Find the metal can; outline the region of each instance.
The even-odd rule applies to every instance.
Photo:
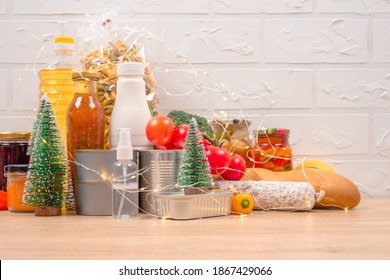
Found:
[[[8,210],[12,212],[34,212],[35,206],[25,205],[22,200],[23,195],[24,191],[24,187],[26,180],[28,165],[26,164],[13,164],[5,166],[4,170],[4,174],[7,178],[7,202]]]
[[[7,191],[7,179],[4,175],[4,166],[11,164],[29,164],[29,156],[25,153],[27,153],[28,144],[30,136],[30,132],[0,132],[0,190]]]
[[[140,194],[139,198],[140,202],[140,207],[142,211],[151,214],[156,214],[156,207],[154,193],[162,193],[177,192],[180,190],[176,185],[179,170],[180,162],[183,152],[183,150],[138,150],[139,174],[139,184]]]
[[[76,213],[80,215],[88,215],[97,216],[112,215],[112,198],[111,169],[116,160],[116,150],[90,149],[80,149],[75,151],[76,165],[75,172],[75,189],[76,209]]]
[[[257,145],[254,146],[252,150],[254,163],[254,167],[265,168],[274,171],[288,171],[293,169],[292,160],[292,150],[289,143],[289,129],[283,128],[267,128],[263,129],[254,131],[255,139],[257,139]]]

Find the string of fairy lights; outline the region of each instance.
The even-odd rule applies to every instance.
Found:
[[[184,73],[193,77],[192,89],[182,92],[174,92],[167,87],[162,79],[157,85],[158,91],[156,92],[157,98],[161,95],[165,95],[171,99],[178,96],[183,97],[187,97],[196,92],[206,92],[211,95],[218,94],[220,100],[226,104],[225,110],[216,111],[212,109],[212,115],[207,119],[215,119],[222,118],[228,120],[235,118],[247,119],[254,118],[259,118],[259,115],[246,115],[240,103],[240,94],[235,91],[228,88],[225,84],[209,71],[203,69],[198,70],[188,58],[176,52],[174,48],[168,45],[169,44],[145,28],[141,27],[135,27],[123,26],[119,29],[114,29],[112,20],[105,19],[102,23],[91,22],[88,29],[91,35],[99,26],[103,26],[104,30],[103,34],[98,32],[97,37],[104,38],[107,45],[112,40],[119,39],[125,41],[130,46],[136,45],[140,46],[141,57],[143,58],[143,63],[149,65],[144,52],[146,47],[142,41],[153,40],[156,45],[178,58],[181,62],[180,66],[184,66],[188,69],[172,69],[162,65],[158,65],[152,69],[152,75],[157,71],[161,71],[168,74],[172,81],[173,79],[176,85],[180,85],[181,81],[174,78],[174,73]],[[47,48],[47,42],[41,46],[33,63],[32,68],[36,78],[38,78],[39,65],[38,61]],[[258,148],[261,152],[261,147],[258,146],[256,139],[249,133],[246,140],[250,145],[244,148]],[[239,115],[231,115],[230,104],[232,101],[239,105]],[[33,124],[33,118],[27,114],[31,110],[23,110],[21,105],[19,105],[20,111],[24,112],[25,117]],[[277,157],[275,148],[269,140],[269,143],[273,149],[274,153],[267,158],[265,162],[273,158]],[[20,85],[23,80],[23,74],[18,79],[16,87],[16,92],[20,91]],[[75,164],[82,168],[98,173],[96,170],[92,170],[87,166],[82,165],[74,160]],[[272,100],[270,106],[262,112],[264,116],[273,106],[277,100]],[[103,180],[113,181],[110,177],[104,174],[99,174]],[[149,171],[147,166],[140,170],[140,176]],[[261,118],[257,130],[263,129],[262,125],[264,120]],[[214,82],[212,86],[202,81],[206,79]],[[251,131],[249,122],[245,122],[247,131]],[[166,188],[170,188],[173,186],[160,186],[159,190]],[[24,68],[23,73],[29,69],[31,63]],[[265,163],[262,161],[258,161],[251,159],[255,163]],[[125,36],[119,38],[119,34],[124,32]],[[102,50],[104,46],[95,46]],[[89,36],[88,40],[92,41],[93,37]],[[222,127],[226,130],[228,124]],[[139,192],[144,192],[147,190],[139,190]],[[36,107],[32,111],[37,112]],[[234,150],[234,145],[230,148]],[[127,198],[130,203],[134,203]],[[140,211],[145,211],[139,207]],[[147,213],[154,216],[153,213]],[[278,158],[284,159],[282,156]],[[70,159],[69,161],[74,162]]]

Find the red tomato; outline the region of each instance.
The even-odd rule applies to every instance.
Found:
[[[157,146],[161,146],[166,144],[170,142],[172,138],[173,134],[172,133],[174,130],[174,125],[172,121],[169,117],[162,115],[159,115],[152,117],[147,124],[145,130],[146,136],[151,143]]]
[[[7,192],[0,190],[0,210],[8,210],[7,203]]]
[[[224,172],[229,165],[231,160],[231,157],[229,153],[226,149],[214,146],[209,146],[206,150],[206,155],[207,155],[210,166],[211,172],[213,174],[220,174]]]
[[[225,180],[239,180],[243,177],[246,170],[246,163],[245,159],[241,156],[237,154],[236,154],[232,156],[232,159],[228,168],[224,168],[227,169],[221,175],[221,177]]]
[[[156,148],[159,150],[172,150],[176,149],[174,145],[173,140],[171,140],[171,141],[167,143],[164,145],[156,145]]]
[[[187,134],[189,129],[189,125],[183,124],[176,128],[173,133],[173,146],[177,149],[183,149]]]
[[[212,143],[201,134],[202,142],[202,144],[204,145],[206,152],[208,148],[208,147],[213,146]]]

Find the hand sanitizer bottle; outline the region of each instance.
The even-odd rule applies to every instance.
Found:
[[[131,140],[131,129],[122,129],[120,128],[118,133],[119,137],[117,149],[117,160],[114,164],[112,170],[112,189],[113,193],[112,214],[113,218],[124,219],[136,218],[138,214],[138,166],[133,160],[133,150]]]

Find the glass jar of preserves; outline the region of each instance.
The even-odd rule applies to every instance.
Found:
[[[249,154],[252,144],[251,138],[249,130],[250,120],[246,119],[234,119],[230,121],[226,120],[213,120],[211,123],[215,139],[219,141],[220,146],[227,149],[231,154],[239,154],[245,159],[246,163],[246,167],[253,167],[253,161]]]
[[[75,90],[74,97],[67,110],[67,147],[73,183],[74,181],[75,167],[74,163],[75,159],[75,149],[104,149],[105,116],[103,108],[98,99],[97,94],[98,82],[101,77],[100,72],[84,71],[76,71],[72,72]]]
[[[29,156],[25,153],[27,153],[28,144],[30,136],[30,132],[0,132],[0,190],[7,191],[7,179],[4,175],[4,166],[11,164],[29,164]]]
[[[28,168],[28,164],[14,164],[5,166],[4,170],[4,174],[7,178],[7,206],[9,211],[14,212],[34,212],[35,206],[25,205],[22,200],[24,191],[24,186],[26,179]]]
[[[285,128],[267,128],[263,129],[254,131],[255,136],[257,144],[253,147],[252,151],[253,153],[254,167],[265,168],[274,171],[288,171],[293,169],[292,160],[292,150],[289,144],[289,130]]]

